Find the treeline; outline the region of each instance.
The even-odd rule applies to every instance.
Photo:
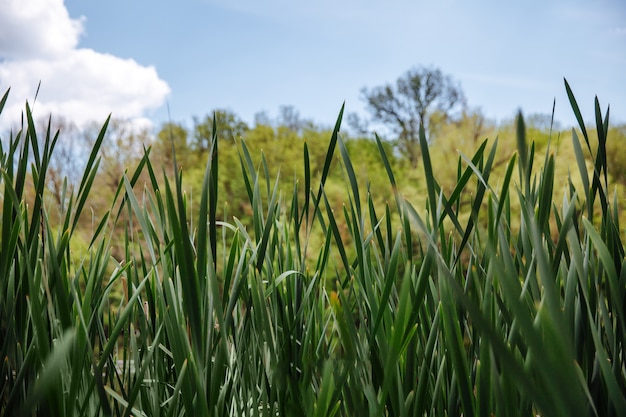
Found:
[[[293,106],[280,107],[278,118],[259,112],[250,126],[234,112],[226,109],[216,109],[194,119],[191,127],[175,122],[162,124],[154,135],[149,129],[134,129],[122,120],[111,120],[105,133],[97,176],[94,180],[95,193],[91,196],[79,226],[89,235],[110,206],[125,174],[132,176],[146,154],[157,169],[151,174],[142,166],[136,188],[149,183],[153,174],[162,185],[164,179],[180,175],[190,211],[198,211],[204,175],[214,132],[218,142],[218,218],[228,221],[236,217],[244,226],[252,223],[249,193],[251,187],[264,187],[266,197],[275,188],[291,196],[295,188],[301,202],[317,183],[327,154],[332,126],[324,126],[302,117]],[[429,144],[433,167],[444,193],[452,193],[460,171],[470,162],[465,155],[473,155],[485,140],[498,142],[491,178],[503,178],[509,161],[517,149],[514,120],[497,123],[486,119],[479,110],[470,108],[460,86],[438,69],[420,67],[408,71],[393,84],[363,90],[362,95],[370,114],[369,120],[348,113],[343,119],[340,134],[362,187],[371,193],[376,209],[384,213],[386,204],[395,199],[374,136],[378,132],[395,175],[399,191],[418,208],[425,207],[427,191],[419,144],[420,126]],[[99,123],[81,131],[63,119],[53,120],[51,132],[60,132],[47,177],[48,203],[53,223],[55,210],[60,213],[67,207],[70,188],[76,187],[88,154],[101,131]],[[547,148],[556,156],[554,200],[559,201],[569,186],[567,179],[570,168],[576,161],[570,130],[564,130],[547,115],[527,115],[527,140],[534,143],[534,155],[545,155]],[[626,124],[609,128],[606,145],[610,180],[618,195],[623,197],[626,183]],[[339,213],[343,210],[348,182],[339,153],[335,152],[325,186],[325,193],[330,205]],[[477,184],[465,188],[461,204],[470,204]],[[302,184],[305,168],[313,174],[311,184]],[[596,155],[584,154],[591,173]],[[538,173],[545,161],[538,157],[534,166]],[[345,239],[350,240],[345,226],[342,230]],[[46,132],[46,120],[39,131]],[[242,174],[242,170],[248,171],[248,179]]]
[[[155,175],[162,185],[164,178],[172,179],[181,174],[190,212],[198,211],[206,164],[208,160],[214,122],[218,143],[218,218],[228,221],[236,218],[245,225],[251,224],[252,209],[247,187],[261,186],[267,196],[274,187],[290,196],[296,186],[300,201],[304,201],[306,190],[303,182],[305,166],[303,162],[306,151],[312,178],[310,187],[316,187],[324,164],[332,129],[300,118],[292,107],[286,107],[278,118],[258,117],[253,125],[247,124],[232,111],[217,109],[195,120],[190,128],[181,123],[164,123],[153,136],[149,130],[133,130],[124,121],[114,119],[109,123],[100,155],[99,173],[94,181],[95,190],[88,202],[89,209],[83,215],[79,226],[87,237],[108,210],[124,175],[132,176],[146,153],[156,168]],[[460,169],[468,164],[467,155],[472,155],[485,140],[498,142],[492,178],[503,178],[507,164],[516,151],[514,121],[498,124],[486,120],[477,112],[465,112],[456,118],[439,122],[430,139],[431,158],[439,182],[445,193],[452,193]],[[67,206],[68,189],[75,187],[90,147],[97,138],[100,126],[78,131],[62,120],[55,126],[60,128],[59,139],[49,169],[47,202],[53,221],[56,210]],[[395,199],[373,133],[361,132],[346,127],[340,133],[361,186],[371,194],[379,212],[384,213],[386,205]],[[556,157],[556,180],[554,198],[558,202],[568,187],[567,174],[576,160],[572,144],[571,131],[552,130],[545,117],[533,116],[527,118],[528,130],[527,139],[535,143],[535,155],[544,155],[548,146]],[[399,191],[418,208],[424,208],[427,193],[423,167],[413,162],[412,156],[402,152],[407,143],[387,137],[382,141],[396,177]],[[626,157],[621,150],[626,148],[626,125],[610,128],[606,146],[611,183],[621,197],[626,184]],[[326,197],[334,210],[341,213],[349,185],[339,152],[335,152],[325,187]],[[138,189],[151,181],[145,167],[139,174]],[[464,204],[470,204],[474,185],[465,189]],[[247,184],[241,169],[247,170],[250,178],[257,177],[257,184]],[[586,154],[588,167],[592,171],[594,156]],[[544,161],[538,157],[534,167],[540,171]],[[345,239],[349,240],[349,232],[340,225]],[[297,115],[289,119],[284,114]]]

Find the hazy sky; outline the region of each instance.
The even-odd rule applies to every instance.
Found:
[[[609,103],[613,120],[626,123],[626,3],[622,0],[587,0],[506,2],[493,0],[475,1],[447,0],[440,1],[272,0],[191,0],[169,1],[121,0],[99,1],[77,0],[0,0],[0,93],[12,86],[11,99],[0,120],[4,126],[9,118],[18,119],[25,100],[32,101],[39,80],[42,84],[35,108],[36,115],[62,114],[81,122],[94,119],[102,122],[108,113],[158,125],[167,119],[166,102],[170,105],[172,119],[191,125],[191,116],[203,116],[215,108],[229,108],[249,123],[260,110],[277,117],[280,105],[294,105],[302,117],[330,126],[344,100],[347,111],[365,114],[360,89],[392,82],[414,65],[436,66],[460,82],[470,106],[481,108],[486,116],[498,120],[511,118],[520,107],[526,113],[550,113],[556,97],[556,117],[564,127],[574,123],[563,85],[563,76],[569,80],[587,121],[593,119],[593,100],[596,93],[604,110]]]

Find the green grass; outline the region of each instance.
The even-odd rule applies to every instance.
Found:
[[[254,163],[244,141],[239,146],[240,168],[253,214],[250,222],[220,215],[218,178],[219,138],[213,134],[197,217],[190,214],[188,197],[183,191],[181,170],[172,179],[151,162],[149,150],[136,169],[124,176],[108,212],[94,228],[87,254],[76,261],[71,243],[99,168],[98,151],[107,127],[105,122],[76,190],[66,186],[61,225],[53,228],[47,214],[46,171],[59,134],[36,131],[28,104],[25,128],[3,141],[0,156],[1,189],[0,276],[1,374],[0,415],[130,416],[233,415],[390,416],[459,415],[536,416],[617,416],[626,414],[626,310],[626,272],[617,198],[609,188],[606,149],[608,119],[596,104],[598,147],[593,149],[572,92],[565,85],[581,130],[572,134],[580,182],[572,177],[559,205],[554,204],[555,162],[549,144],[541,165],[535,167],[535,146],[526,142],[523,117],[518,117],[518,152],[509,159],[503,179],[491,177],[498,141],[483,142],[473,156],[459,156],[456,186],[448,195],[436,180],[423,130],[421,136],[423,177],[429,197],[425,208],[415,207],[401,195],[382,143],[376,140],[395,200],[382,209],[372,201],[377,191],[357,177],[340,131],[342,109],[331,137],[321,176],[311,173],[307,145],[303,144],[304,179],[294,182],[292,194],[281,192],[264,159]],[[333,210],[324,191],[332,160],[340,157],[345,179],[345,204],[341,212]],[[123,236],[124,261],[112,258],[113,236]],[[324,237],[320,245],[310,243],[314,232]],[[584,152],[591,154],[593,170],[588,172]],[[138,183],[141,173],[151,179],[144,187]],[[36,196],[31,206],[25,203],[25,194]],[[121,301],[112,295],[120,287],[124,289]],[[9,93],[0,102],[0,113]]]

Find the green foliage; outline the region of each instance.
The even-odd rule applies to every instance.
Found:
[[[606,135],[612,139],[606,143],[607,153],[607,163],[611,168],[611,173],[614,179],[624,185],[626,185],[626,159],[619,157],[621,156],[621,152],[626,146],[626,125],[622,125],[615,128],[610,128]]]
[[[178,125],[166,126],[153,150],[146,149],[111,190],[108,208],[100,214],[87,241],[79,235],[82,212],[89,205],[103,160],[99,151],[107,137],[108,119],[98,135],[79,182],[64,190],[58,225],[50,220],[46,200],[46,174],[59,136],[49,128],[37,133],[28,104],[25,127],[0,147],[1,221],[0,237],[1,415],[317,415],[321,416],[526,415],[619,416],[626,410],[625,312],[626,276],[617,194],[611,191],[608,118],[596,106],[596,137],[583,125],[571,135],[570,171],[561,177],[560,164],[565,143],[528,128],[519,114],[516,132],[491,142],[472,135],[458,143],[459,157],[451,163],[448,158],[452,128],[430,145],[423,127],[419,131],[421,171],[410,170],[385,141],[341,138],[342,108],[334,130],[282,129],[260,124],[228,138],[217,114],[196,127],[195,140],[202,136],[202,153]],[[566,85],[577,119],[582,120],[571,89]],[[445,175],[444,166],[453,166],[454,176]],[[191,160],[203,157],[202,171]],[[152,163],[173,148],[167,159]],[[80,248],[77,262],[71,246]],[[1,112],[8,93],[0,101]]]

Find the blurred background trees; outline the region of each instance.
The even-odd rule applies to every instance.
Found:
[[[466,106],[466,100],[460,85],[439,69],[427,67],[415,67],[398,78],[395,84],[388,84],[370,89],[362,88],[362,95],[373,120],[382,123],[391,130],[398,142],[398,147],[415,168],[419,159],[419,131],[420,125],[424,126],[426,137],[430,142],[434,136],[438,128],[452,120],[454,116],[464,111]]]
[[[132,173],[148,148],[158,181],[173,180],[175,172],[174,158],[179,172],[183,171],[183,186],[192,210],[198,210],[205,168],[215,119],[219,148],[218,216],[230,220],[234,217],[247,224],[251,210],[245,181],[241,173],[242,143],[246,146],[262,187],[273,186],[277,178],[280,190],[290,195],[296,185],[302,202],[305,197],[303,155],[306,142],[314,188],[324,164],[331,132],[331,127],[317,124],[301,115],[295,107],[287,105],[279,108],[275,118],[264,112],[257,113],[253,125],[249,125],[232,110],[219,108],[193,118],[192,126],[177,122],[163,123],[155,132],[130,126],[126,121],[114,119],[110,122],[100,156],[99,174],[94,181],[97,191],[90,199],[80,226],[89,232],[109,208],[123,175]],[[424,207],[426,192],[422,169],[416,165],[420,159],[419,126],[424,126],[437,179],[444,193],[450,193],[455,186],[459,170],[468,166],[463,155],[472,155],[485,139],[499,142],[492,176],[502,177],[507,164],[516,151],[514,120],[497,123],[485,118],[480,109],[468,106],[460,85],[437,68],[417,67],[401,75],[395,83],[361,90],[370,118],[348,113],[344,118],[341,134],[350,155],[361,187],[369,189],[381,214],[394,197],[372,133],[373,127],[382,130],[385,149],[393,167],[399,190],[416,207]],[[68,190],[78,185],[80,172],[102,126],[96,123],[80,130],[68,120],[52,118],[51,135],[60,130],[59,138],[48,176],[48,209],[52,212],[56,207],[67,206]],[[571,131],[564,130],[545,113],[527,116],[527,137],[536,144],[536,155],[543,155],[547,145],[556,156],[556,178],[562,179],[554,193],[554,199],[562,199],[569,186],[565,183],[570,165],[576,161],[571,140]],[[626,183],[626,126],[612,126],[608,133],[607,152],[609,171],[617,193],[622,197]],[[348,186],[338,150],[325,188],[330,205],[338,212],[342,211]],[[591,173],[595,156],[586,153],[587,162]],[[148,180],[145,171],[135,187],[142,187]],[[544,160],[536,160],[535,169],[541,169]],[[42,133],[47,125],[46,119],[40,123]],[[263,158],[267,166],[267,178],[262,163]]]

